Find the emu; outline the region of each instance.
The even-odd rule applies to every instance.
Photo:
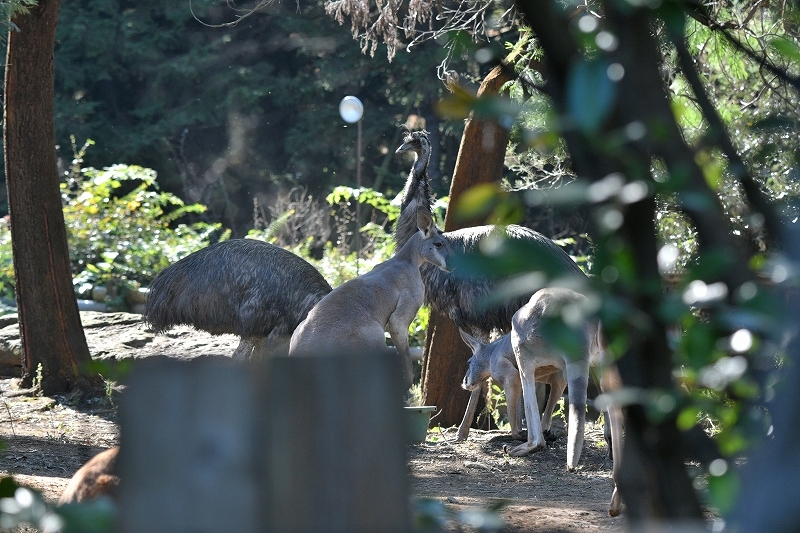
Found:
[[[602,330],[598,320],[587,320],[583,318],[588,302],[585,296],[569,289],[552,287],[541,289],[513,316],[510,342],[521,378],[528,432],[526,442],[509,450],[511,456],[522,456],[538,451],[546,446],[535,393],[535,382],[541,370],[556,367],[567,378],[569,403],[567,467],[572,472],[579,461],[583,445],[590,366],[600,366],[600,388],[604,393],[621,387],[621,380],[615,367],[606,360]],[[567,355],[547,341],[542,331],[543,323],[560,314],[567,323],[579,322],[578,334],[580,338],[580,350],[576,355]],[[622,446],[622,410],[617,406],[611,406],[608,411],[607,425],[610,429],[615,486],[608,511],[610,516],[616,516],[620,513],[621,501],[617,486]]]
[[[288,349],[289,338],[314,305],[332,290],[330,285],[311,264],[291,252],[267,243],[251,239],[235,239],[219,242],[193,253],[164,269],[151,283],[144,314],[144,322],[158,334],[183,323],[214,334],[230,333],[242,337],[232,357],[238,360],[258,360],[272,353],[285,353]]]
[[[486,340],[496,330],[504,333],[510,331],[512,315],[531,298],[531,292],[510,298],[498,305],[487,308],[480,304],[494,289],[496,283],[488,277],[458,276],[435,268],[431,265],[422,265],[421,273],[425,288],[425,302],[435,310],[448,316],[458,327]],[[416,210],[421,207],[431,211],[432,200],[427,169],[430,161],[431,146],[427,130],[407,132],[396,153],[414,153],[415,159],[405,185],[402,197],[401,212],[395,228],[395,239],[398,246],[402,246],[414,232],[414,219]],[[515,225],[505,227],[507,238],[522,240],[534,245],[539,254],[534,263],[545,264],[580,282],[587,280],[585,274],[565,251],[556,245],[552,240],[533,230]],[[476,251],[481,240],[497,229],[493,224],[441,233],[452,249],[453,255],[466,254]],[[459,439],[463,440],[468,435],[480,391],[476,389],[472,393],[467,410],[458,431]]]
[[[515,440],[524,440],[522,429],[523,394],[520,374],[511,344],[511,336],[509,332],[488,344],[460,329],[461,337],[474,353],[468,362],[468,369],[462,381],[462,388],[471,391],[478,389],[485,380],[491,377],[493,381],[499,383],[505,392],[511,436]],[[566,380],[562,371],[554,366],[541,366],[536,368],[535,377],[536,382],[550,385],[551,391],[541,418],[542,432],[549,432],[554,410],[566,387]],[[474,412],[475,406],[468,406],[467,412]],[[467,435],[459,436],[459,440],[465,440]]]
[[[407,241],[392,258],[379,264],[372,270],[339,286],[317,303],[290,338],[289,356],[341,353],[346,351],[380,353],[388,352],[384,332],[388,329],[392,340],[403,361],[406,383],[410,387],[413,376],[408,344],[408,329],[423,302],[424,290],[419,267],[426,262],[439,269],[446,270],[449,253],[448,243],[436,230],[430,212],[421,208],[417,212],[418,232]]]

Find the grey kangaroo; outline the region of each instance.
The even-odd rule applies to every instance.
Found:
[[[599,321],[590,319],[584,320],[579,334],[583,336],[581,357],[571,358],[546,341],[541,331],[542,324],[548,316],[563,314],[580,315],[587,302],[586,297],[567,288],[543,288],[533,295],[528,303],[515,313],[512,320],[511,343],[521,378],[528,431],[527,442],[513,448],[508,453],[513,456],[522,456],[545,448],[545,442],[534,388],[537,374],[544,367],[557,367],[566,377],[569,388],[569,404],[567,467],[570,472],[575,469],[580,458],[584,437],[587,390],[590,366],[598,366],[600,370],[600,387],[604,393],[622,386],[615,366],[608,361],[605,352],[605,344]],[[611,427],[614,487],[608,514],[615,517],[620,513],[621,501],[616,482],[621,461],[622,439],[622,412],[620,407],[612,406],[608,411],[607,422]]]
[[[289,355],[310,355],[349,352],[388,352],[384,332],[388,330],[392,340],[402,358],[407,386],[411,384],[413,376],[408,344],[408,329],[423,302],[424,290],[420,269],[423,263],[428,262],[445,271],[450,250],[447,242],[435,227],[430,212],[421,208],[417,212],[418,232],[402,246],[391,259],[379,264],[372,270],[337,287],[316,304],[291,337]]]

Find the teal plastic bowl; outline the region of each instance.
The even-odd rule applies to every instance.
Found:
[[[413,407],[405,407],[404,409],[406,418],[407,432],[410,443],[420,443],[425,441],[430,420],[431,413],[436,410],[436,406],[417,406]]]

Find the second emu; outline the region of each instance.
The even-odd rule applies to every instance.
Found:
[[[144,318],[146,324],[158,333],[179,325],[189,325],[213,334],[234,334],[242,337],[233,357],[238,360],[262,359],[271,353],[286,353],[291,335],[313,306],[332,290],[330,285],[311,264],[289,251],[271,244],[251,239],[234,239],[219,242],[193,253],[164,269],[152,282],[145,307]]]

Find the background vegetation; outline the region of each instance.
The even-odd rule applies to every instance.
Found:
[[[577,9],[569,29],[581,55],[564,101],[558,101],[541,64],[543,53],[539,43],[503,3],[479,5],[492,15],[484,25],[465,27],[431,26],[424,14],[404,24],[420,30],[411,54],[399,34],[373,35],[353,16],[353,29],[376,58],[361,54],[348,29],[331,22],[324,3],[274,4],[233,26],[219,25],[234,18],[228,6],[210,0],[194,2],[194,14],[181,2],[64,1],[57,45],[57,132],[64,176],[63,192],[76,280],[101,280],[112,273],[133,283],[144,283],[170,261],[225,234],[254,236],[276,242],[312,259],[334,285],[391,254],[392,199],[399,191],[409,163],[394,156],[401,124],[423,125],[434,134],[437,193],[445,195],[465,114],[473,109],[512,128],[504,190],[473,206],[504,222],[522,222],[550,236],[572,238],[573,251],[595,273],[604,317],[620,355],[651,332],[641,323],[680,325],[681,334],[670,336],[670,384],[633,401],[655,426],[667,422],[687,436],[695,427],[714,437],[714,453],[693,474],[696,487],[710,487],[710,501],[725,512],[735,501],[738,474],[730,466],[766,437],[771,424],[769,405],[785,362],[777,290],[793,282],[776,234],[766,231],[769,213],[753,203],[761,195],[767,196],[787,227],[797,223],[799,33],[798,15],[789,2],[657,2],[649,19],[658,47],[660,80],[667,89],[672,114],[723,217],[738,251],[730,256],[704,250],[697,213],[712,206],[702,194],[689,190],[663,154],[646,158],[644,195],[653,194],[660,273],[680,272],[676,291],[665,294],[641,275],[635,249],[621,237],[630,207],[643,199],[641,186],[610,173],[599,179],[578,174],[568,140],[578,137],[591,149],[629,169],[642,161],[626,149],[650,135],[662,139],[652,125],[631,121],[604,138],[604,121],[616,119],[606,60],[621,45],[604,29],[600,3],[557,4]],[[503,100],[474,101],[466,90],[449,93],[437,77],[469,86],[512,49],[518,52],[512,64],[518,76]],[[355,94],[365,102],[364,191],[354,191],[355,130],[342,125],[336,107],[344,94]],[[365,244],[357,268],[352,243],[354,197],[365,203]],[[12,274],[5,252],[0,260],[0,290],[9,298]],[[72,140],[96,139],[96,145],[76,157]],[[7,221],[0,222],[0,252],[9,251]],[[716,284],[739,269],[746,274],[730,288]],[[629,11],[651,8],[629,0]],[[641,298],[647,299],[649,315],[640,313]],[[769,289],[754,285],[767,279]]]
[[[71,158],[70,136],[82,143],[91,137],[97,143],[86,155],[86,164],[99,169],[118,163],[133,163],[157,171],[159,186],[191,203],[200,202],[208,207],[202,219],[222,222],[240,237],[252,226],[254,201],[265,214],[279,196],[299,185],[310,195],[321,199],[336,185],[355,185],[356,129],[344,123],[338,115],[338,102],[347,94],[357,95],[365,105],[363,184],[396,194],[402,185],[406,163],[393,155],[400,138],[400,127],[412,114],[437,135],[437,168],[442,168],[446,179],[434,182],[439,192],[447,192],[447,169],[452,169],[461,129],[459,124],[440,124],[432,106],[447,90],[435,79],[435,67],[442,58],[443,48],[432,42],[411,54],[399,54],[391,64],[362,55],[348,32],[325,15],[322,3],[277,3],[234,26],[216,26],[236,19],[240,12],[214,0],[189,2],[78,0],[62,3],[56,47],[56,123],[59,152],[66,168]]]

